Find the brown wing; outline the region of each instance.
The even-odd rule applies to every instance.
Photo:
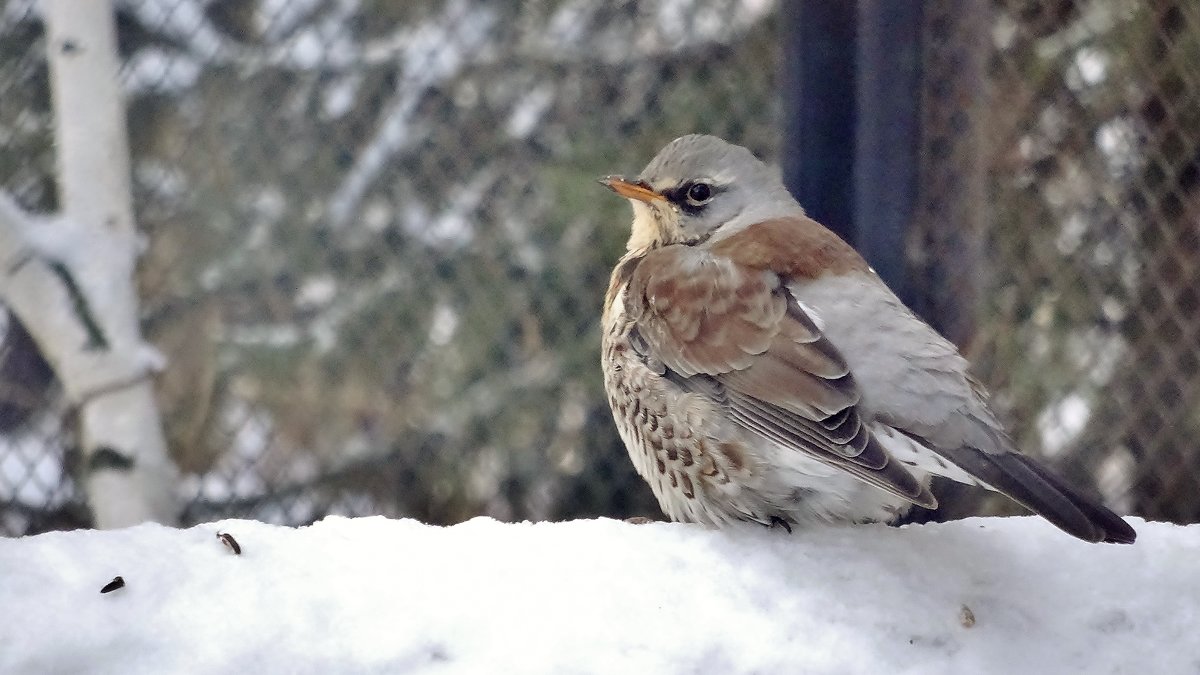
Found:
[[[858,411],[860,393],[845,361],[773,273],[737,265],[730,259],[688,246],[669,246],[647,253],[632,274],[625,307],[650,358],[662,364],[679,385],[719,400],[739,426],[781,445],[802,452],[921,506],[936,508],[935,498],[874,439]]]

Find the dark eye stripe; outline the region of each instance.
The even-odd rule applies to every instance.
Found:
[[[700,205],[695,205],[688,201],[687,196],[690,189],[700,181],[688,181],[674,188],[667,189],[662,191],[663,196],[686,213],[690,215],[694,215],[700,212],[719,194],[723,191],[721,187],[705,181],[702,181],[710,186],[710,195],[708,201]]]

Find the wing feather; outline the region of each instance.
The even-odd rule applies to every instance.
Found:
[[[754,434],[845,471],[870,484],[927,508],[936,508],[936,501],[925,486],[873,438],[859,411],[860,392],[842,356],[772,272],[741,267],[731,260],[687,246],[668,246],[648,253],[634,272],[626,298],[628,315],[634,320],[644,356],[667,369],[671,378],[687,390],[705,394],[722,405],[735,423]]]

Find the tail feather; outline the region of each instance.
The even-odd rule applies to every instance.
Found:
[[[953,451],[938,450],[939,452],[995,489],[1043,517],[1067,533],[1085,541],[1129,544],[1136,540],[1136,532],[1123,519],[1095,501],[1083,495],[1033,460],[1016,452],[990,453],[970,448],[961,448]]]

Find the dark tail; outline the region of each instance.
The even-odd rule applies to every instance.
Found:
[[[1136,532],[1120,517],[1094,500],[1081,494],[1060,478],[1031,459],[1015,452],[989,453],[969,448],[962,448],[955,451],[941,451],[947,457],[997,490],[1043,517],[1062,530],[1080,539],[1090,542],[1132,544],[1136,538]]]

